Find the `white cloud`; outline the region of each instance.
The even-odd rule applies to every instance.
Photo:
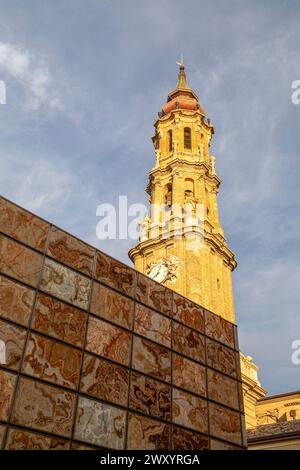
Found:
[[[27,96],[26,107],[32,110],[39,109],[42,105],[46,105],[52,109],[61,110],[62,106],[61,100],[57,91],[53,86],[51,74],[48,67],[43,60],[36,58],[28,49],[9,43],[0,42],[0,70],[1,70],[16,81],[24,90]]]

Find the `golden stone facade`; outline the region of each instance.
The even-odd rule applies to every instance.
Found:
[[[187,85],[184,65],[180,64],[178,85],[170,94],[155,123],[155,134],[153,139],[156,155],[156,162],[149,175],[148,193],[150,197],[151,209],[150,217],[146,216],[141,223],[141,234],[139,244],[130,250],[129,257],[134,263],[136,269],[228,320],[234,323],[234,309],[232,285],[232,272],[237,264],[233,254],[227,245],[223,230],[220,223],[218,211],[217,196],[221,182],[215,171],[215,157],[210,154],[210,145],[214,129],[204,110],[199,103],[196,93]]]

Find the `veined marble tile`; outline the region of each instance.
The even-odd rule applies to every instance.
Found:
[[[208,368],[208,398],[223,404],[239,410],[238,385],[237,381],[223,375]]]
[[[28,338],[22,370],[25,373],[52,383],[70,388],[75,389],[78,383],[79,379],[81,359],[81,351],[45,337],[36,334],[30,333]]]
[[[55,338],[59,339],[76,346],[82,346],[84,337],[87,319],[87,314],[83,311],[41,293],[38,293],[37,300],[33,316],[32,324],[32,328]]]
[[[124,365],[129,365],[131,345],[131,333],[123,330],[104,321],[90,316],[87,335],[87,342],[86,349],[91,352],[98,355],[112,360]]]
[[[210,426],[210,431],[213,436],[217,438],[222,438],[230,442],[237,444],[241,444],[241,432],[240,413],[228,409],[210,402],[209,404]]]
[[[242,450],[242,448],[235,445],[214,439],[210,439],[211,450]]]
[[[93,263],[96,250],[83,242],[59,229],[60,228],[52,227],[51,229],[49,243],[47,253],[59,262],[61,262],[71,267],[80,271],[88,276],[92,276]]]
[[[173,426],[172,435],[172,450],[209,450],[209,440],[208,436],[207,436],[175,426]]]
[[[91,312],[101,317],[126,328],[132,329],[134,301],[130,299],[96,282],[93,283],[91,306]]]
[[[80,308],[87,310],[90,292],[91,281],[87,278],[70,269],[69,269],[50,259],[46,259],[41,283],[41,289],[61,299],[71,303]]]
[[[152,379],[136,372],[132,371],[131,376],[130,404],[129,406],[135,410],[144,412],[149,415],[167,420],[171,419],[171,387],[168,385]]]
[[[21,281],[28,284],[33,287],[36,287],[38,282],[42,261],[42,255],[41,255],[26,247],[12,240],[0,235],[0,272],[10,276],[17,280]]]
[[[50,385],[43,384],[29,379],[20,378],[12,418],[12,423],[50,433],[54,433],[66,437],[71,435],[73,416],[75,404],[75,394]]]
[[[171,347],[171,320],[148,308],[142,305],[137,303],[136,305],[135,318],[135,323],[134,328],[135,332],[167,347]]]
[[[0,320],[0,339],[5,343],[6,357],[5,367],[14,370],[18,370],[19,368],[22,356],[22,353],[24,346],[26,334],[26,329],[12,325],[4,321]]]
[[[200,362],[205,363],[205,341],[204,337],[199,333],[184,326],[174,321],[173,326],[173,345],[174,351],[178,352]]]
[[[0,420],[7,421],[9,416],[12,400],[14,389],[16,382],[16,375],[10,373],[0,369]]]
[[[95,276],[98,281],[102,282],[107,285],[116,289],[121,292],[126,294],[132,297],[134,296],[136,273],[134,270],[129,267],[118,261],[113,259],[101,252],[97,252],[96,272]]]
[[[204,396],[206,396],[206,372],[205,367],[197,363],[177,354],[173,353],[172,357],[173,365],[172,369],[173,371],[173,384],[177,386],[185,389],[194,393]]]
[[[202,307],[201,307],[189,300],[174,292],[173,297],[173,318],[183,323],[187,326],[193,328],[202,333],[204,333],[205,327],[204,311]]]
[[[170,316],[172,307],[172,297],[173,293],[168,289],[162,285],[157,283],[148,277],[139,273],[137,276],[137,282],[136,299],[150,307]]]
[[[45,248],[49,226],[48,223],[31,214],[0,197],[0,230],[7,235],[31,247],[43,252]]]
[[[23,326],[27,326],[28,325],[35,294],[35,291],[0,275],[0,314],[2,317],[18,323]]]
[[[207,359],[207,365],[216,369],[233,377],[236,377],[236,362],[235,357],[236,353],[232,350],[206,337]]]
[[[82,444],[83,443],[75,442],[73,441],[71,445],[71,450],[84,450],[82,451],[88,450],[86,451],[94,450],[97,448],[90,446]]]
[[[96,357],[86,354],[84,358],[80,390],[94,397],[124,406],[127,406],[129,380],[129,372],[122,367],[115,365]]]
[[[126,411],[106,404],[82,397],[80,396],[78,406],[76,420],[74,437],[79,440],[101,446],[107,447],[111,449],[121,450],[124,448]]]
[[[170,450],[170,425],[150,418],[130,413],[129,416],[128,426],[127,447],[128,450]]]
[[[133,350],[132,367],[137,370],[148,375],[158,378],[168,382],[170,381],[171,366],[170,362],[170,351],[161,346],[144,339],[134,336]]]
[[[234,333],[233,324],[227,321],[223,318],[218,315],[212,313],[208,311],[205,311],[206,335],[224,344],[233,348],[235,347],[235,337]]]
[[[206,400],[202,399],[183,391],[173,388],[173,420],[176,424],[184,426],[200,432],[207,433],[208,431],[208,419],[207,404]]]
[[[5,450],[69,450],[70,446],[70,442],[59,438],[54,437],[50,437],[40,434],[14,428],[10,428],[8,434]]]

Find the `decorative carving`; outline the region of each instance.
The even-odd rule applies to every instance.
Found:
[[[176,283],[178,276],[178,269],[181,264],[181,260],[177,257],[172,254],[168,259],[162,258],[157,261],[147,265],[147,272],[150,277],[158,282],[163,283],[167,282],[172,285]]]
[[[148,240],[148,232],[150,227],[151,221],[147,213],[145,216],[138,224],[140,227],[140,241],[142,242]]]
[[[198,202],[198,199],[194,197],[193,192],[188,190],[186,190],[185,193],[185,203],[187,207],[187,210],[192,210],[193,212],[196,211],[196,207]]]
[[[156,168],[159,167],[160,161],[161,151],[158,149],[155,150],[156,156],[156,162],[155,166]]]
[[[270,409],[263,413],[259,415],[258,413],[257,418],[258,425],[271,424],[269,423],[277,422],[279,418],[279,409],[277,408],[273,408],[275,409]]]
[[[204,144],[202,143],[197,147],[199,148],[200,160],[200,161],[204,161]]]

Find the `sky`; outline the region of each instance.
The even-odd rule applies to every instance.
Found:
[[[6,84],[6,105],[0,105],[0,193],[6,197],[128,264],[127,252],[136,240],[99,240],[96,235],[98,205],[104,203],[118,204],[119,195],[127,195],[129,204],[146,202],[145,187],[156,157],[151,140],[154,122],[168,94],[176,85],[178,70],[176,63],[183,51],[188,83],[197,93],[215,129],[211,151],[216,157],[216,172],[222,180],[219,196],[220,217],[229,246],[236,255],[238,266],[233,275],[235,306],[241,350],[258,364],[261,384],[270,394],[300,390],[300,367],[291,362],[292,342],[300,338],[300,185],[300,105],[292,104],[292,82],[300,79],[300,4],[298,0],[261,0],[257,1],[219,0],[158,0],[20,0],[0,1],[0,79]]]

